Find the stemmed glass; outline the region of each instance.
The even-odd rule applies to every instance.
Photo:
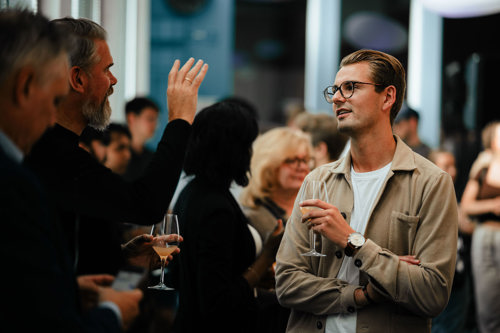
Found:
[[[302,202],[308,199],[318,199],[325,202],[328,202],[328,196],[326,188],[326,184],[324,181],[312,180],[305,180],[302,187],[300,195],[300,200]],[[316,242],[316,234],[311,227],[309,231],[310,247],[310,251],[300,254],[303,256],[316,256],[318,257],[325,256],[327,255],[317,252],[315,248]],[[305,206],[300,208],[301,212],[303,215],[312,210],[317,210],[321,208],[310,206]]]
[[[169,255],[178,248],[179,242],[179,228],[177,214],[166,214],[163,220],[152,227],[151,231],[151,235],[154,236],[153,243],[153,249],[159,256],[161,260],[161,274],[160,281],[157,285],[148,287],[149,289],[168,290],[174,290],[173,288],[167,287],[164,283],[164,275],[166,262]]]

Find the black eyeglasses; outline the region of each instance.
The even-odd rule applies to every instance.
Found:
[[[313,167],[314,163],[313,159],[305,158],[293,157],[295,158],[287,158],[282,162],[291,167],[299,168],[300,164],[303,164],[307,166],[311,169]]]
[[[333,103],[333,98],[336,92],[339,91],[343,98],[348,99],[353,96],[356,85],[361,84],[371,85],[378,86],[386,86],[381,84],[362,82],[356,81],[345,81],[339,86],[333,85],[335,86],[329,86],[323,90],[324,97],[327,102],[331,104]]]

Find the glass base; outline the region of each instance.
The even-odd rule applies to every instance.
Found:
[[[311,250],[309,251],[300,255],[305,256],[309,256],[322,257],[327,255],[318,252],[314,250]]]
[[[148,289],[165,290],[176,290],[173,288],[171,288],[165,285],[165,284],[160,283],[157,285],[153,286],[149,286]]]

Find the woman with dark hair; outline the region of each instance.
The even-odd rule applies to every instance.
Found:
[[[232,180],[242,186],[247,186],[252,149],[252,144],[258,133],[258,127],[254,115],[237,103],[229,102],[219,102],[201,111],[195,118],[185,160],[184,169],[187,175],[194,176],[180,194],[174,209],[179,218],[180,231],[185,241],[180,245],[182,254],[171,268],[176,279],[176,288],[179,292],[179,306],[176,324],[179,332],[196,332],[217,330],[219,332],[251,332],[258,321],[257,307],[253,290],[272,264],[283,232],[282,221],[277,222],[277,226],[273,234],[260,251],[256,246],[251,230],[240,207],[229,190]],[[260,253],[256,260],[256,253]]]

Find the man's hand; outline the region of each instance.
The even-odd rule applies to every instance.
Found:
[[[127,330],[133,321],[139,313],[139,301],[143,298],[143,293],[138,289],[127,291],[117,291],[111,288],[107,287],[99,287],[99,302],[103,302],[108,301],[115,303],[119,308],[121,313],[123,326],[124,330]]]
[[[310,206],[320,208],[309,211],[302,216],[302,223],[310,223],[310,227],[317,233],[327,238],[341,248],[346,248],[348,236],[355,231],[350,226],[341,214],[337,207],[317,199],[308,199],[300,203],[300,207]]]
[[[420,260],[415,257],[417,256],[413,255],[407,255],[403,256],[399,256],[399,260],[402,261],[406,262],[412,265],[418,265],[420,264]]]
[[[128,260],[129,264],[147,269],[155,267],[160,267],[160,261],[158,255],[154,251],[152,247],[154,239],[152,235],[143,234],[135,237],[127,243],[122,245],[122,250],[124,255]],[[176,239],[177,235],[159,236],[165,238],[165,241],[169,242]],[[177,248],[172,254],[168,256],[166,264],[173,259],[173,255],[179,253],[181,249]],[[178,238],[178,242],[182,242],[183,238],[179,234]]]
[[[203,60],[198,60],[194,66],[193,65],[195,61],[194,58],[190,58],[179,70],[180,61],[176,59],[168,77],[167,98],[169,121],[179,118],[187,121],[191,124],[193,121],[197,106],[198,90],[205,76],[208,69],[208,64],[203,64]]]
[[[98,305],[99,299],[99,288],[105,286],[110,286],[114,279],[113,275],[102,274],[100,275],[84,275],[77,277],[77,282],[79,287],[80,293],[80,298],[83,310],[87,311],[94,307]]]

